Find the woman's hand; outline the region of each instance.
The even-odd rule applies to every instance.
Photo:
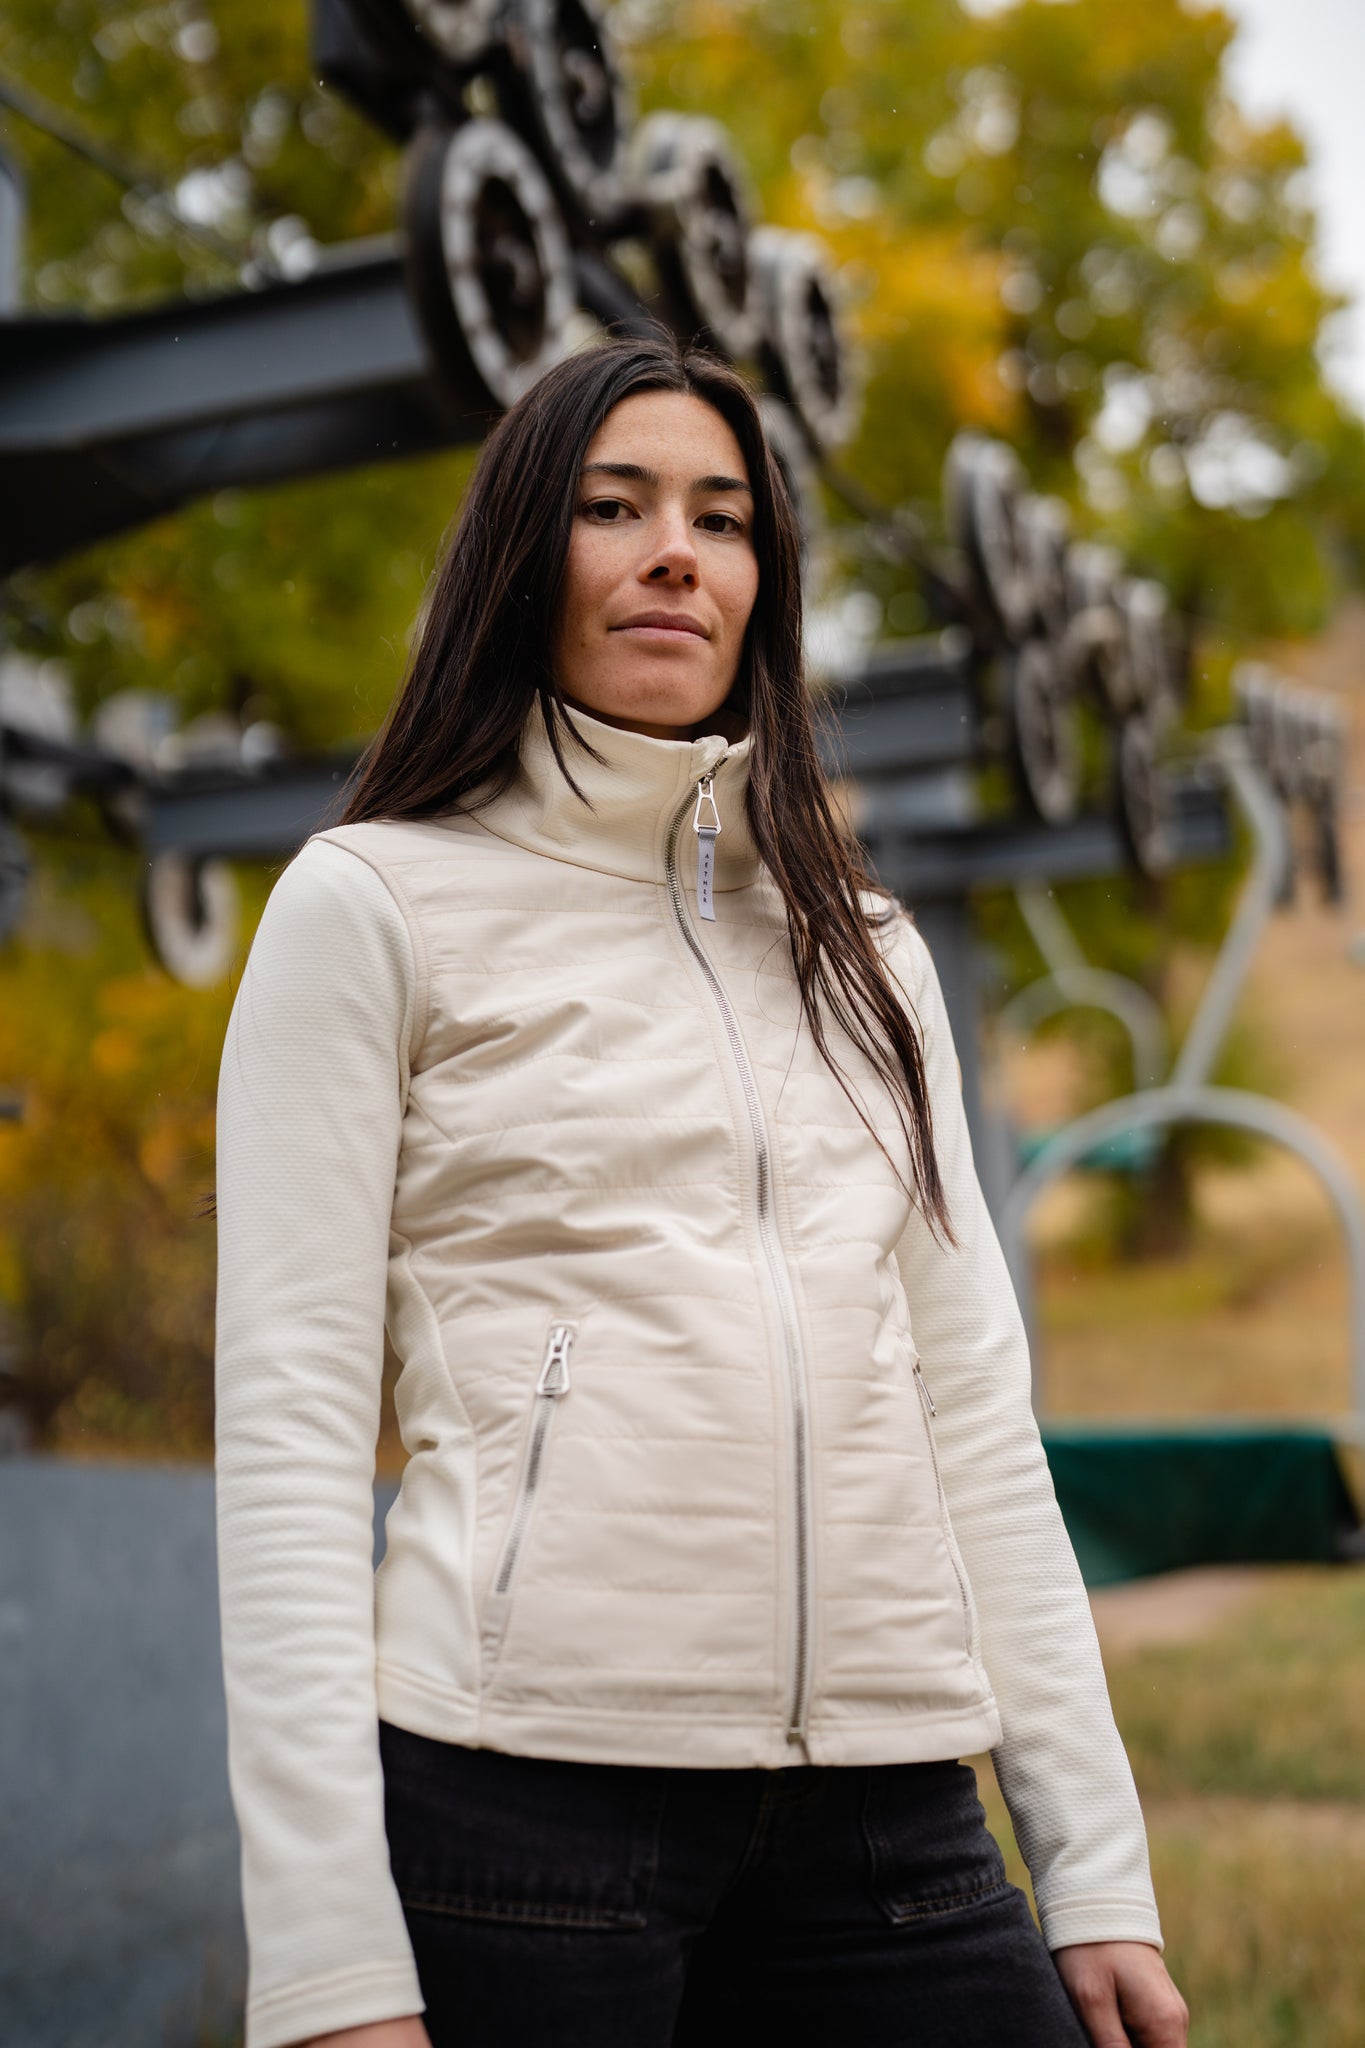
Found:
[[[429,2036],[420,2017],[413,2015],[356,2026],[313,2037],[307,2042],[298,2044],[298,2048],[430,2048]]]
[[[1147,1943],[1128,1941],[1080,1943],[1055,1950],[1053,1959],[1070,1998],[1095,2048],[1162,2048],[1186,2048],[1189,2015],[1184,2000],[1168,1974],[1158,1951]]]

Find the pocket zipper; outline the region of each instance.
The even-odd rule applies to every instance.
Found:
[[[916,1358],[914,1369],[914,1373],[921,1398],[930,1417],[935,1417],[937,1413],[936,1405],[923,1373],[920,1361]]]
[[[556,1322],[551,1328],[535,1391],[532,1426],[514,1510],[492,1586],[493,1595],[502,1599],[509,1591],[543,1473],[548,1436],[558,1402],[569,1393],[571,1385],[569,1363],[577,1326],[566,1322]]]
[[[943,1536],[958,1586],[962,1607],[968,1657],[974,1657],[972,1615],[965,1576],[957,1555],[956,1546],[949,1533],[946,1496],[942,1481],[936,1438],[932,1422],[938,1411],[917,1355],[913,1369],[914,1378],[925,1411],[926,1427],[940,1508]]]

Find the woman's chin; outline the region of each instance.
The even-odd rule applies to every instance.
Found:
[[[696,696],[668,691],[610,694],[593,699],[565,691],[565,700],[573,707],[606,724],[660,738],[685,739],[701,732],[722,732],[725,737],[734,737],[720,721],[728,717],[711,693]]]

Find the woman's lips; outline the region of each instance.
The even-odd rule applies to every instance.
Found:
[[[653,638],[676,640],[697,637],[704,639],[709,637],[699,622],[682,616],[663,613],[648,613],[622,622],[610,630],[617,632],[630,632]]]

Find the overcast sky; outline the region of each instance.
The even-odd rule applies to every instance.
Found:
[[[1344,319],[1330,359],[1335,381],[1365,410],[1365,0],[1225,0],[1243,25],[1231,54],[1232,82],[1239,98],[1255,114],[1287,113],[1308,143],[1322,231],[1322,269],[1327,282],[1353,293],[1357,306]]]

